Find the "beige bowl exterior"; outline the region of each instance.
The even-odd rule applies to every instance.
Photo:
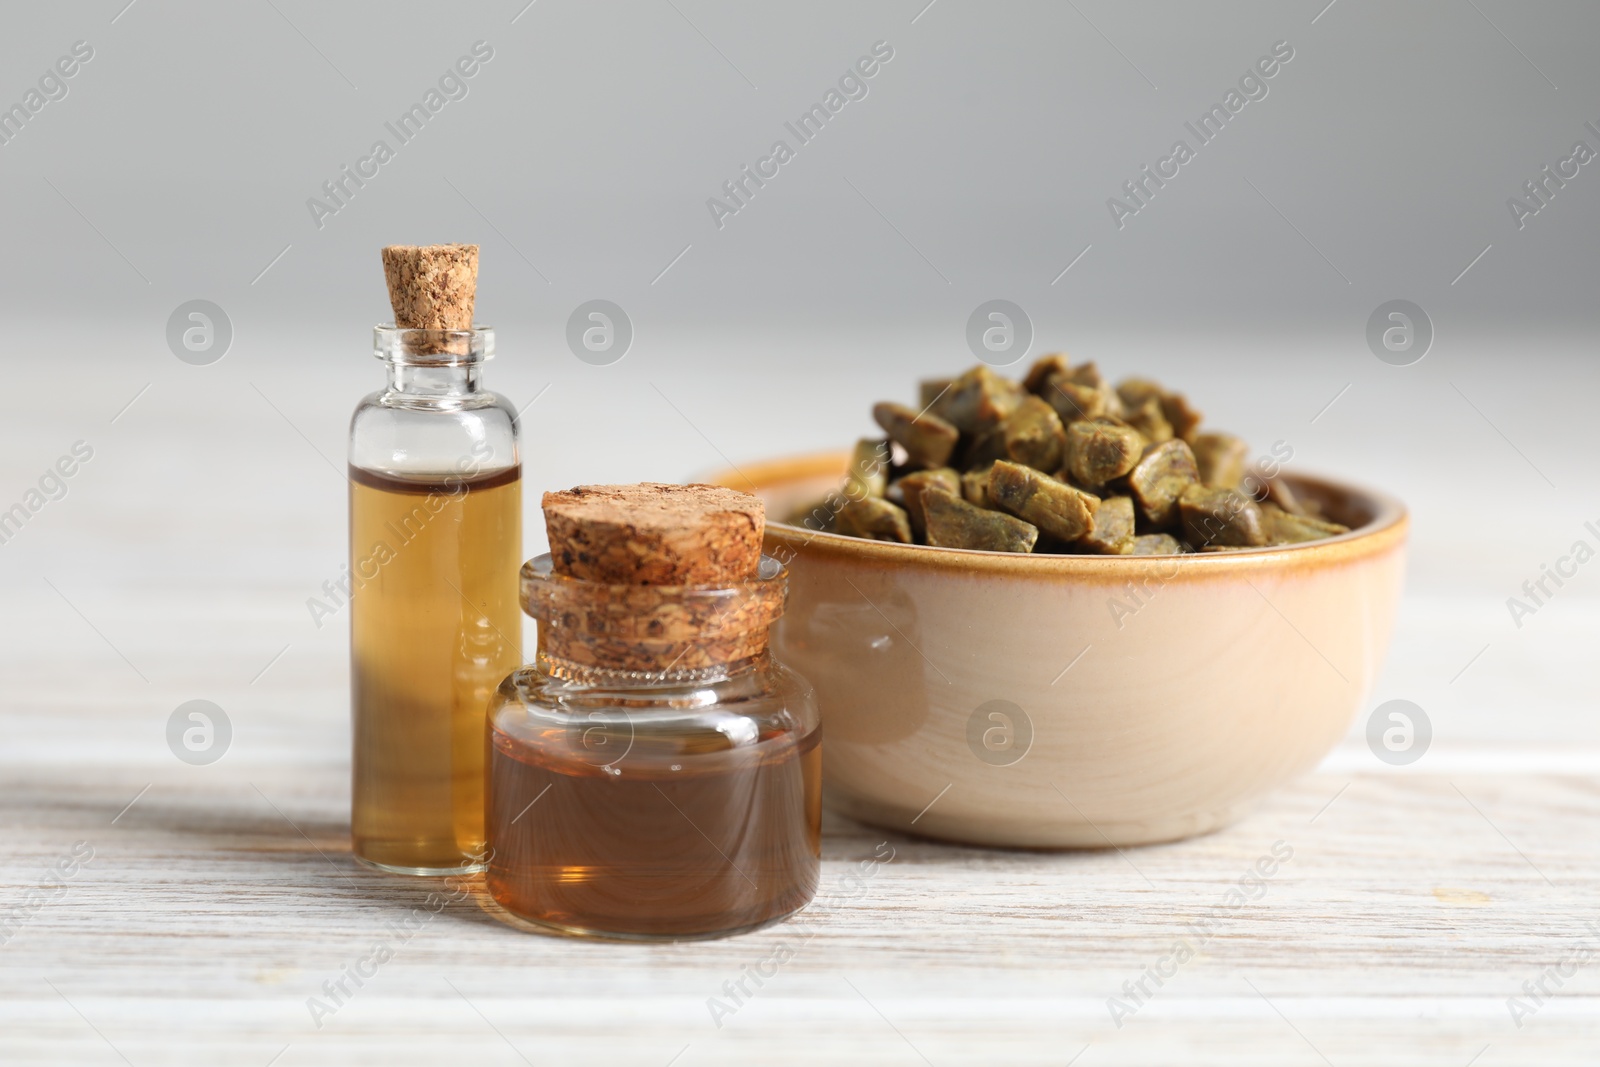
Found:
[[[970,844],[1048,848],[1127,846],[1183,838],[1226,826],[1264,792],[1315,765],[1339,741],[1368,697],[1388,642],[1402,584],[1407,517],[1401,504],[1385,496],[1303,476],[1290,482],[1355,527],[1349,534],[1310,545],[1180,557],[1025,556],[871,542],[769,521],[766,549],[791,567],[789,605],[774,634],[774,653],[816,686],[824,725],[825,797],[836,811],[888,829]],[[719,473],[713,482],[760,493],[773,517],[787,515],[838,485],[848,457],[831,453]]]

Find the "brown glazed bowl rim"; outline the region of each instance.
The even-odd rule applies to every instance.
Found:
[[[1409,525],[1409,514],[1403,502],[1386,493],[1339,480],[1309,474],[1284,472],[1280,476],[1294,488],[1362,512],[1367,519],[1346,533],[1315,541],[1281,546],[1175,556],[1145,556],[1026,554],[883,542],[818,531],[769,519],[766,533],[801,552],[853,558],[862,562],[943,571],[995,575],[1079,578],[1118,583],[1155,575],[1168,582],[1184,575],[1212,578],[1268,571],[1290,571],[1351,562],[1385,553],[1404,541]],[[715,472],[705,480],[717,485],[760,492],[793,482],[842,473],[849,465],[849,452],[837,451],[782,458]]]

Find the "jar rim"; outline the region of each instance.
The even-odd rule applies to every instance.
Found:
[[[755,594],[769,593],[775,588],[786,594],[788,571],[786,565],[777,558],[763,554],[759,560],[757,577],[748,581],[709,585],[644,585],[628,583],[604,583],[559,574],[554,571],[552,555],[547,552],[526,561],[520,569],[520,587],[524,610],[528,612],[530,592],[539,587],[567,590],[575,593],[585,590],[617,594],[637,593],[664,600],[700,600],[710,602]]]
[[[782,615],[787,597],[787,570],[781,560],[763,556],[755,579],[715,586],[678,586],[602,583],[556,574],[548,552],[525,563],[519,574],[522,609],[538,622],[540,652],[590,668],[654,672],[673,669],[694,669],[739,661],[766,650],[770,626]]]

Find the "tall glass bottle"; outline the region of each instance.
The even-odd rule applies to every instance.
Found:
[[[507,400],[482,388],[482,364],[493,355],[493,330],[417,330],[380,326],[375,329],[375,355],[387,364],[388,386],[364,398],[352,417],[349,447],[353,759],[352,846],[358,861],[391,872],[422,875],[458,873],[482,867],[487,705],[500,680],[521,662],[521,629],[517,577],[521,551],[521,482],[515,410]]]

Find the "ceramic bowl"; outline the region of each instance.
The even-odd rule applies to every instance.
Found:
[[[1318,763],[1345,733],[1366,701],[1388,642],[1402,585],[1407,516],[1401,503],[1383,494],[1318,478],[1284,474],[1293,489],[1351,528],[1348,534],[1304,545],[1177,557],[1033,556],[874,542],[768,521],[766,550],[791,565],[789,607],[774,632],[774,653],[816,686],[823,718],[825,798],[834,810],[880,827],[963,843],[1044,848],[1120,846],[1173,840],[1219,828],[1238,818],[1262,794]],[[849,457],[832,454],[771,462],[717,474],[711,481],[761,494],[772,517],[792,514],[838,486]]]

